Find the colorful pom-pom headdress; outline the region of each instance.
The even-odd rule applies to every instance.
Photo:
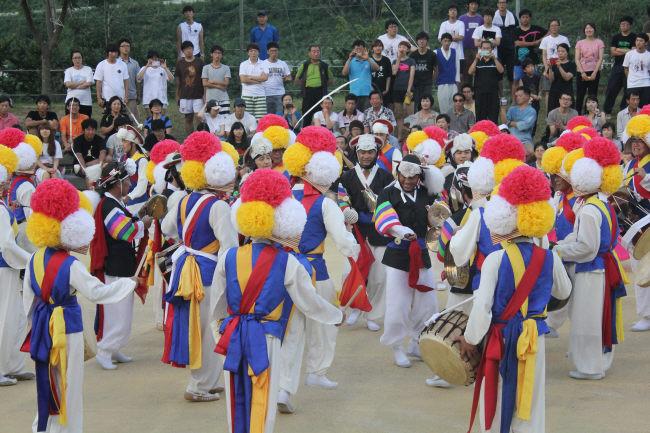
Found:
[[[283,174],[271,169],[258,169],[250,174],[241,187],[240,197],[232,206],[231,218],[234,226],[242,235],[257,238],[273,238],[278,240],[299,238],[306,222],[306,211],[300,202],[293,198],[289,182]]]
[[[476,150],[480,153],[485,143],[489,138],[500,134],[499,128],[494,122],[487,120],[482,120],[475,123],[469,131],[469,135],[473,138],[475,145]]]
[[[26,231],[29,240],[38,248],[47,247],[75,250],[89,245],[94,235],[95,226],[92,214],[92,205],[88,198],[77,191],[75,187],[67,181],[62,179],[48,179],[37,186],[31,198],[32,214],[28,217]]]
[[[502,179],[517,167],[524,164],[526,153],[525,147],[515,136],[507,134],[499,134],[488,139],[485,143],[478,158],[474,162],[470,168],[468,174],[468,180],[472,190],[475,194],[485,196],[489,195],[495,187],[501,183]]]
[[[42,152],[43,145],[39,137],[32,134],[26,134],[22,131],[16,128],[7,128],[0,131],[0,144],[12,150],[16,155],[18,159],[18,163],[14,171],[25,172],[30,172],[35,166],[39,157]]]
[[[549,181],[541,171],[527,165],[523,165],[516,168],[504,178],[499,187],[498,193],[493,195],[486,205],[484,214],[485,222],[492,235],[500,237],[512,237],[520,235],[530,237],[541,237],[548,233],[553,227],[555,219],[555,212],[550,202],[551,192]]]
[[[337,148],[335,136],[327,129],[319,126],[307,126],[299,133],[294,144],[288,147],[283,156],[284,167],[290,175],[304,179],[316,186],[329,187],[340,175],[342,165],[335,155]]]
[[[182,180],[187,188],[194,190],[199,190],[209,187],[217,189],[227,187],[234,182],[236,174],[236,162],[238,158],[234,149],[228,143],[223,143],[214,135],[206,131],[199,131],[191,134],[187,137],[180,149],[181,156],[183,161],[180,172]]]
[[[9,180],[11,176],[16,170],[18,166],[18,156],[8,147],[0,144],[0,184],[4,184]]]
[[[267,114],[261,118],[258,122],[256,133],[250,141],[263,140],[268,142],[271,146],[272,150],[285,149],[290,145],[294,143],[296,139],[295,133],[290,129],[288,124],[284,117],[274,114]]]
[[[606,194],[612,194],[618,190],[622,184],[623,176],[620,164],[620,153],[616,145],[610,140],[603,137],[597,137],[585,143],[583,148],[584,152],[584,157],[578,159],[573,165],[570,172],[570,180],[574,190],[577,193],[583,195],[591,194],[600,191]]]
[[[448,137],[447,132],[436,126],[430,126],[421,131],[415,131],[409,134],[406,140],[406,144],[409,151],[423,158],[425,163],[429,165],[435,165],[440,168],[445,162],[445,156],[443,150]]]
[[[640,113],[630,119],[626,127],[624,144],[627,140],[627,138],[636,138],[642,140],[650,148],[650,105],[646,105],[644,108],[648,113],[646,114]]]
[[[569,172],[562,174],[562,164],[566,156],[571,152],[578,149],[581,149],[587,141],[584,135],[570,131],[561,135],[555,143],[555,146],[548,149],[544,152],[542,159],[542,168],[547,174],[561,175],[565,177]]]
[[[174,140],[168,139],[164,139],[154,145],[149,155],[149,160],[147,164],[147,169],[146,173],[149,183],[153,185],[154,191],[158,194],[162,194],[166,186],[165,176],[167,169],[163,164],[168,156],[168,155],[180,152],[180,144]]]

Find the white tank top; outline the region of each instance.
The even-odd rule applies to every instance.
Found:
[[[181,30],[181,42],[188,41],[192,42],[194,49],[193,54],[195,55],[200,54],[199,34],[202,30],[202,25],[195,21],[191,25],[186,22],[179,23],[179,26]]]

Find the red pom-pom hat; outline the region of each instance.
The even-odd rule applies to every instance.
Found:
[[[291,196],[291,188],[289,183],[284,175],[278,171],[270,169],[258,169],[249,175],[246,179],[241,188],[241,201],[244,203],[252,201],[262,201],[269,204],[274,208],[280,205],[283,201]]]
[[[33,212],[38,212],[62,222],[69,215],[79,210],[79,196],[75,187],[66,180],[53,178],[45,181],[40,184],[32,194],[30,205]]]
[[[511,204],[515,206],[550,199],[551,195],[550,183],[542,171],[527,165],[523,165],[516,168],[507,176],[503,180],[499,187],[498,194]]]
[[[448,138],[448,133],[441,128],[434,126],[428,126],[423,130],[427,135],[430,138],[438,142],[442,146],[444,146],[445,142]]]
[[[588,117],[584,116],[576,116],[568,121],[566,127],[567,130],[572,130],[577,127],[579,126],[592,127],[592,123],[590,119]]]
[[[583,147],[587,143],[587,139],[582,135],[582,131],[578,132],[579,133],[569,131],[562,134],[558,139],[555,144],[557,146],[563,148],[566,152],[570,152],[577,149]]]
[[[256,131],[261,132],[265,131],[268,127],[273,126],[279,126],[288,129],[289,125],[284,117],[274,114],[268,114],[259,119]]]
[[[0,144],[4,145],[9,148],[13,149],[18,146],[19,143],[23,142],[26,134],[22,131],[16,128],[6,128],[0,131]]]
[[[495,136],[501,133],[498,127],[494,122],[487,120],[482,120],[477,122],[470,128],[469,133],[477,131],[485,132],[484,133],[489,136]]]
[[[220,140],[214,135],[206,131],[198,131],[188,135],[180,149],[182,159],[186,161],[196,161],[205,162],[217,153],[222,149]]]
[[[481,151],[480,156],[489,159],[495,164],[506,159],[514,159],[522,161],[525,161],[526,152],[525,148],[521,142],[515,136],[507,134],[500,134],[487,139]]]
[[[620,153],[617,146],[610,140],[603,137],[596,137],[589,141],[584,146],[584,153],[586,158],[590,158],[594,160],[602,167],[618,164],[620,163]]]
[[[168,155],[175,152],[179,152],[181,147],[179,143],[174,140],[170,139],[164,139],[154,145],[149,155],[150,156],[150,160],[156,164],[163,162]]]
[[[307,147],[313,153],[324,151],[334,154],[337,148],[335,136],[326,128],[319,126],[308,126],[303,128],[296,138],[296,143],[300,143]]]

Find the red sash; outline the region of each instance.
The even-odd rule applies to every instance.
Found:
[[[477,372],[471,412],[470,425],[468,431],[470,433],[472,429],[479,401],[481,385],[485,378],[484,404],[485,416],[485,429],[490,430],[496,411],[498,388],[499,366],[504,352],[502,330],[508,321],[514,317],[530,294],[542,270],[546,255],[546,250],[533,245],[531,260],[527,267],[520,282],[497,322],[491,325],[486,336],[486,342],[482,356]]]
[[[222,355],[226,355],[232,334],[238,326],[240,319],[240,315],[248,313],[259,296],[266,281],[276,257],[278,250],[270,246],[266,246],[260,253],[242,295],[240,303],[239,312],[237,315],[228,307],[228,312],[231,317],[215,349],[215,352]]]
[[[185,246],[191,247],[191,241],[192,237],[200,216],[207,205],[214,201],[210,199],[204,199],[200,204],[189,223],[188,227],[183,237],[183,241]]]
[[[91,258],[90,263],[90,273],[99,279],[103,282],[105,281],[104,270],[104,266],[105,260],[108,254],[104,230],[104,224],[102,212],[102,208],[106,198],[102,197],[94,213],[95,229],[95,234],[90,245],[90,254]]]
[[[410,241],[409,250],[409,263],[408,282],[410,287],[421,292],[433,291],[433,288],[425,285],[418,284],[420,269],[424,267],[424,264],[422,258],[422,250],[417,240],[413,241]]]
[[[353,233],[355,237],[357,242],[360,246],[360,251],[356,263],[364,279],[367,280],[369,275],[370,269],[375,260],[374,256],[366,241],[363,237],[358,227],[358,224],[353,224]]]
[[[389,161],[385,154],[384,153],[380,151],[378,157],[378,159],[382,162],[389,172],[392,172],[392,161]]]
[[[573,225],[575,225],[575,221],[576,217],[575,213],[572,208],[570,204],[566,194],[563,194],[562,204],[563,208],[563,213],[568,222],[572,224]]]

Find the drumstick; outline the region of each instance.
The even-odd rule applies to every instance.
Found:
[[[354,293],[349,300],[345,305],[341,307],[344,310],[349,307],[358,296],[361,292],[363,288],[363,285],[359,285],[357,289],[356,289]]]
[[[134,275],[134,277],[138,277],[141,270],[146,260],[147,255],[151,246],[148,245],[146,246],[139,264],[136,271]]]
[[[430,319],[429,319],[425,322],[425,326],[428,326],[437,321],[439,317],[451,311],[455,310],[459,307],[471,301],[475,298],[475,295],[473,295],[468,298],[450,307],[446,308],[442,311],[438,313],[433,314]]]

